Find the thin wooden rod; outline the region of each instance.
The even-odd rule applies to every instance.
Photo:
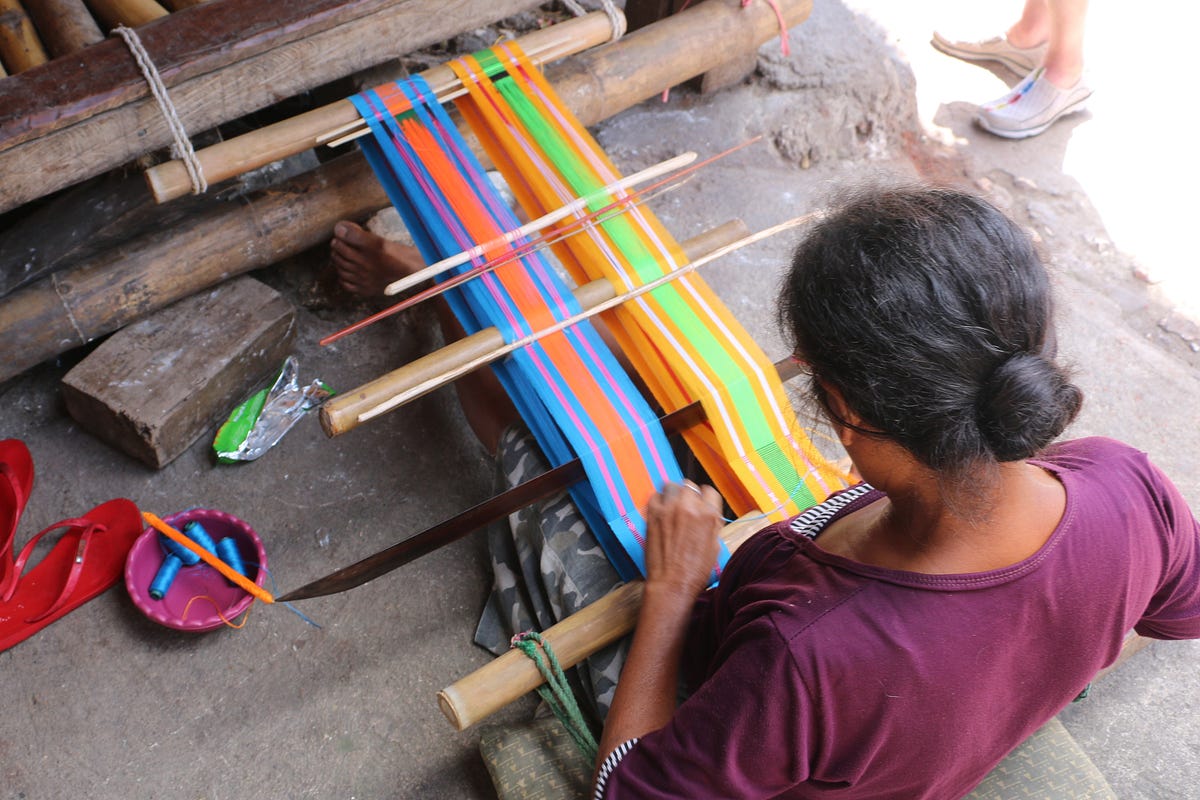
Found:
[[[350,100],[340,100],[328,105],[216,144],[196,152],[207,182],[211,185],[318,145],[321,139],[332,130],[362,121]],[[536,64],[548,63],[606,42],[612,36],[608,16],[598,11],[521,36],[517,41]],[[144,173],[155,199],[160,203],[188,194],[193,189],[183,161],[174,160],[153,167]],[[449,65],[438,65],[420,74],[439,96],[458,87],[459,82]]]
[[[530,236],[571,215],[583,210],[585,206],[609,195],[618,193],[692,163],[697,157],[696,152],[688,151],[613,182],[582,197],[577,198],[552,211],[513,230],[508,231],[489,241],[437,262],[417,272],[389,284],[385,289],[385,295],[395,295],[424,281],[438,276],[455,267],[482,256],[494,248],[509,244],[517,239]]]
[[[487,328],[449,344],[355,389],[341,393],[323,404],[318,415],[325,433],[331,437],[346,433],[359,425],[361,414],[418,385],[451,369],[473,361],[505,345],[503,336],[497,328]],[[742,220],[732,220],[681,243],[684,253],[690,258],[697,258],[744,236],[748,231]],[[608,280],[600,279],[577,288],[574,293],[581,308],[592,308],[617,294]]]

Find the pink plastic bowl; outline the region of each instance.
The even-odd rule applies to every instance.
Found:
[[[203,562],[181,568],[169,590],[161,600],[150,598],[149,587],[165,556],[157,531],[148,527],[132,546],[126,561],[125,579],[128,592],[134,603],[148,618],[165,626],[182,631],[197,632],[217,629],[224,624],[217,609],[231,622],[248,608],[253,599],[246,591],[230,583],[217,571]],[[217,510],[194,509],[166,516],[163,520],[180,531],[188,521],[198,520],[216,542],[226,537],[234,537],[246,568],[260,587],[266,574],[267,559],[262,542],[252,527],[234,516]],[[200,597],[192,603],[185,620],[183,614],[192,597]]]

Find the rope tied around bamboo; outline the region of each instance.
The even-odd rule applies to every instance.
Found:
[[[192,193],[197,195],[205,192],[208,186],[203,169],[165,85],[158,71],[135,30],[123,25],[119,25],[111,31],[120,36],[129,49],[143,75],[156,102],[166,122],[173,141],[171,152],[173,158],[182,161],[192,186]]]

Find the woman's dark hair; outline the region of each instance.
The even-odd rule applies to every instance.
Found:
[[[862,421],[861,429],[895,440],[929,467],[948,476],[963,475],[977,465],[1029,458],[1059,435],[1079,411],[1083,395],[1055,361],[1049,278],[1027,234],[993,206],[971,195],[943,188],[904,188],[860,193],[818,224],[797,249],[780,300],[780,317],[798,357],[811,368],[814,393],[837,423],[821,383],[836,389]]]

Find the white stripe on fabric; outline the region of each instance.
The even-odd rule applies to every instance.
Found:
[[[811,508],[794,518],[790,526],[792,532],[813,539],[819,534],[824,527],[841,509],[875,489],[871,485],[864,483],[840,493],[826,501]]]
[[[617,746],[605,759],[598,770],[595,789],[594,800],[603,800],[607,780],[613,771],[622,759],[632,748],[638,742],[638,738],[633,738]]]

